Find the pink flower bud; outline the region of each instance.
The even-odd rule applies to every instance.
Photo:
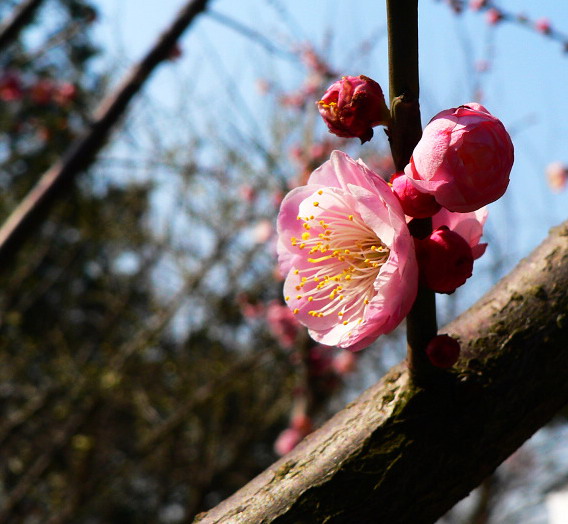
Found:
[[[451,230],[446,225],[435,230],[428,238],[415,240],[421,281],[432,290],[439,293],[451,294],[469,278],[472,274],[474,260],[471,248],[468,243],[463,237]]]
[[[509,176],[514,160],[514,148],[509,135],[500,120],[489,113],[485,107],[476,103],[470,103],[466,105],[440,112],[429,123],[424,130],[423,135],[413,152],[410,162],[405,169],[405,173],[419,190],[433,195],[437,202],[450,211],[463,212],[470,212],[498,199],[504,194],[509,182]]]
[[[413,185],[409,178],[403,172],[393,174],[390,181],[392,190],[398,198],[405,214],[411,217],[418,218],[422,218],[431,217],[442,208],[431,194],[421,192]]]
[[[460,346],[459,342],[448,335],[436,335],[428,344],[425,351],[432,364],[433,365],[440,368],[450,368],[457,362],[460,352]]]
[[[373,135],[372,127],[379,125],[388,125],[390,114],[385,102],[382,90],[379,84],[366,76],[361,75],[357,77],[346,76],[329,87],[321,100],[317,102],[319,111],[332,134],[347,138],[358,137],[362,143],[370,140]]]

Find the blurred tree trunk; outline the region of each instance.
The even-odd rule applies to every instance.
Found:
[[[441,331],[460,338],[463,353],[458,365],[440,380],[418,388],[409,378],[405,363],[400,364],[291,452],[223,503],[196,519],[201,523],[277,522],[281,523],[350,522],[427,523],[435,521],[475,487],[568,401],[568,292],[568,221],[553,230],[545,241],[509,275],[465,313]]]

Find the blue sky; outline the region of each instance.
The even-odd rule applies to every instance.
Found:
[[[482,77],[483,104],[502,120],[511,133],[516,150],[516,160],[508,193],[503,200],[490,206],[494,238],[510,256],[510,266],[536,246],[546,235],[549,228],[568,217],[568,191],[554,195],[547,187],[544,175],[545,166],[552,161],[568,162],[568,96],[568,54],[563,53],[560,44],[516,24],[504,23],[495,28],[488,27],[484,14],[467,11],[461,16],[456,17],[442,1],[420,0],[420,57],[423,123],[440,110],[470,101],[472,97],[474,64],[491,56],[491,70]],[[301,41],[309,39],[321,47],[326,34],[333,34],[332,43],[324,47],[334,64],[347,64],[341,74],[365,74],[378,80],[387,92],[387,45],[385,33],[385,8],[381,2],[361,1],[356,3],[337,0],[319,1],[281,0],[278,4],[286,6],[287,14],[278,13],[269,0],[215,0],[212,4],[213,9],[257,30],[283,49],[294,39]],[[254,81],[263,74],[276,74],[281,81],[295,85],[299,73],[285,60],[268,55],[255,43],[207,16],[203,16],[182,38],[183,58],[174,64],[164,66],[152,80],[148,92],[167,105],[169,98],[179,97],[179,87],[174,86],[181,74],[212,94],[218,81],[212,62],[221,63],[228,73],[239,80],[237,88],[247,100],[254,104]],[[97,33],[111,56],[120,57],[119,64],[125,66],[141,56],[172,18],[182,4],[182,0],[97,0],[101,13]],[[555,0],[501,0],[498,5],[512,13],[523,13],[533,19],[547,17],[558,31],[568,33],[568,3]],[[361,39],[376,35],[377,44],[367,58],[359,60],[353,53]]]

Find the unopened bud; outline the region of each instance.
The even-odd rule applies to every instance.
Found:
[[[450,368],[457,362],[460,352],[460,345],[458,341],[448,335],[436,335],[428,344],[425,351],[432,365],[441,368]]]
[[[321,100],[317,103],[319,111],[331,133],[341,137],[349,138],[358,137],[362,143],[370,140],[373,135],[373,127],[380,125],[387,125],[390,119],[390,114],[385,102],[383,92],[379,84],[366,76],[361,75],[357,77],[345,76],[330,86]]]
[[[404,173],[400,172],[392,175],[390,181],[392,190],[398,198],[403,210],[405,214],[414,218],[425,218],[433,216],[441,209],[441,205],[437,203],[434,197],[430,194],[419,191],[412,183],[409,178]]]
[[[434,292],[451,294],[469,278],[472,274],[474,260],[471,248],[464,238],[447,227],[443,226],[435,230],[428,238],[415,240],[421,281]]]

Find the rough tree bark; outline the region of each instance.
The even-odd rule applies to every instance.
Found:
[[[425,387],[415,386],[404,364],[395,367],[378,383],[370,388],[292,451],[219,506],[197,517],[199,523],[359,523],[432,523],[465,496],[540,427],[545,424],[568,399],[568,221],[553,230],[543,244],[470,309],[441,331],[460,338],[463,354],[456,367]]]

